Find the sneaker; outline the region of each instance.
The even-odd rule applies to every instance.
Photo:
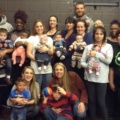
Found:
[[[4,80],[5,80],[8,85],[11,85],[12,84],[11,79],[6,77]]]
[[[60,60],[64,60],[65,58],[65,56],[63,54],[60,58]]]
[[[60,57],[61,56],[61,52],[59,51],[56,52],[57,57]]]
[[[47,66],[45,64],[43,68],[45,71],[47,68]]]
[[[38,71],[39,69],[41,72],[42,67],[38,67]]]

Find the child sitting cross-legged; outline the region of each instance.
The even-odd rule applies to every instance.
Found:
[[[79,100],[78,99],[77,96],[69,92],[65,91],[62,87],[58,86],[55,89],[55,86],[52,87],[53,93],[51,96],[46,97],[43,92],[43,100],[41,108],[42,113],[43,112],[45,119],[46,120],[59,120],[57,119],[62,120],[73,120],[73,117],[71,105],[75,103],[75,101]]]

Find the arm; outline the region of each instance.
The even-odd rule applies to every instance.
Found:
[[[114,78],[114,69],[113,68],[109,68],[109,84],[112,91],[115,91]]]
[[[1,51],[0,52],[0,57],[4,57],[7,53],[9,53],[13,52],[13,48],[8,48],[10,49],[5,49]]]
[[[35,60],[35,56],[33,54],[33,46],[34,48],[33,43],[29,42],[27,42],[27,57],[31,59],[31,60]]]

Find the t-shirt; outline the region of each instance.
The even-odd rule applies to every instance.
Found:
[[[47,69],[43,69],[43,64],[42,66],[42,70],[40,71],[38,70],[38,66],[36,61],[31,60],[31,63],[30,63],[35,72],[35,74],[43,74],[52,73],[52,67],[50,61],[47,67]],[[32,43],[33,45],[33,55],[35,55],[36,49],[36,45],[37,47],[40,42],[40,40],[39,36],[35,35],[37,36],[31,36],[28,38],[28,42]],[[50,45],[51,47],[53,44],[53,40],[49,37],[48,36],[48,40],[46,44]]]
[[[17,92],[16,88],[15,90],[12,90],[10,94],[9,98],[21,98],[30,99],[31,97],[31,95],[28,89],[27,91],[25,88],[25,90],[21,92]],[[20,108],[24,106],[17,104],[15,105],[13,106],[15,107],[17,107]]]

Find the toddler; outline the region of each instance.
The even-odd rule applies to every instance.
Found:
[[[77,67],[80,68],[81,68],[80,61],[81,61],[82,53],[85,47],[86,47],[86,43],[83,41],[83,37],[81,35],[77,35],[76,38],[76,40],[72,43],[73,44],[69,46],[69,51],[72,51],[73,49],[73,54],[71,60],[72,58],[71,64],[72,62],[72,67],[75,67],[77,62]]]

